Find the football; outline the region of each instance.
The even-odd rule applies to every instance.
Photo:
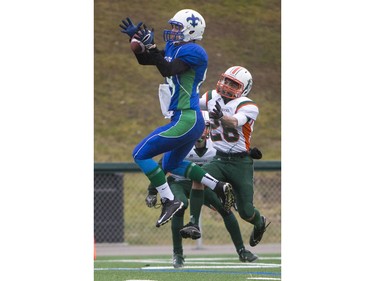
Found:
[[[145,47],[143,43],[140,41],[134,38],[133,37],[130,43],[130,47],[132,51],[136,54],[140,54],[144,52],[145,51]]]

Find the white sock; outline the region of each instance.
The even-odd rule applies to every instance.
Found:
[[[174,196],[167,182],[162,185],[157,187],[156,188],[159,193],[161,198],[168,198],[169,200],[173,200],[174,198]]]
[[[214,178],[207,173],[206,173],[203,178],[202,177],[201,183],[213,190],[216,186],[216,185],[219,181]]]

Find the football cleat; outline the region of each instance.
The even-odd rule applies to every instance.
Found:
[[[194,224],[190,222],[188,224],[183,227],[180,231],[180,235],[184,238],[190,238],[194,240],[199,239],[201,236],[200,230],[198,225]]]
[[[182,268],[184,265],[184,256],[182,254],[178,254],[174,253],[172,259],[173,257],[173,267],[176,268]]]
[[[262,228],[258,229],[254,226],[253,230],[251,234],[249,244],[250,242],[250,246],[254,247],[255,246],[260,242],[267,227],[269,226],[270,222],[266,225],[266,219],[263,215],[261,218],[263,222]]]
[[[244,249],[246,248],[242,248],[238,251],[239,259],[242,262],[252,262],[259,258],[255,255],[248,250]]]
[[[216,186],[214,190],[219,197],[223,205],[225,210],[229,212],[232,206],[234,206],[235,199],[234,196],[232,185],[229,183],[227,183],[219,181]]]
[[[163,225],[168,222],[172,218],[175,213],[183,207],[184,203],[175,198],[174,200],[170,200],[167,198],[163,198],[161,199],[162,205],[162,211],[160,216],[158,220],[157,219],[156,227],[161,227],[159,226]]]

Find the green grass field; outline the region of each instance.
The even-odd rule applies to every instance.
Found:
[[[164,280],[173,281],[226,281],[230,280],[239,281],[263,280],[267,281],[276,280],[281,280],[281,258],[280,254],[260,254],[258,259],[254,262],[250,263],[241,263],[236,255],[193,255],[186,257],[184,269],[174,269],[172,263],[170,255],[149,256],[105,257],[98,257],[94,262],[94,281],[129,281],[133,280],[144,281],[160,281]]]

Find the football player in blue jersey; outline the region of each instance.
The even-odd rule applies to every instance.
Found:
[[[159,50],[154,42],[154,34],[153,29],[149,29],[141,22],[136,25],[128,18],[120,23],[121,31],[129,36],[131,43],[140,44],[142,51],[134,53],[140,65],[155,65],[165,79],[165,83],[159,86],[159,96],[163,114],[171,120],[168,124],[157,128],[142,140],[135,148],[133,152],[134,161],[148,178],[151,184],[160,194],[162,205],[162,212],[156,223],[156,228],[168,222],[178,210],[182,208],[184,203],[175,198],[166,180],[166,173],[168,172],[185,177],[209,187],[217,193],[221,199],[225,208],[229,211],[234,201],[232,186],[228,183],[218,181],[207,173],[199,166],[185,159],[186,156],[200,137],[205,127],[205,123],[199,107],[199,90],[206,77],[208,58],[206,50],[196,42],[202,40],[204,31],[206,26],[205,21],[201,14],[191,9],[183,9],[176,13],[169,21],[172,30],[165,30],[163,38],[166,43],[164,50]],[[195,222],[198,223],[200,212],[204,198],[204,191],[200,188],[195,189],[193,185],[190,201],[190,208],[194,209]],[[162,169],[152,158],[163,153]]]

